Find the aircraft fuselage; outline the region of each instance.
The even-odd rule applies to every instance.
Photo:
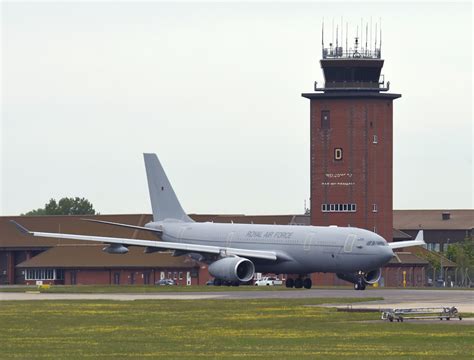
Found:
[[[163,241],[202,245],[219,246],[227,248],[237,248],[257,250],[272,251],[278,255],[278,261],[270,261],[262,259],[252,259],[257,272],[288,273],[296,273],[305,274],[315,272],[346,272],[369,271],[385,265],[393,257],[393,252],[382,237],[372,232],[363,229],[348,227],[327,227],[283,225],[233,224],[213,223],[192,223],[170,222],[151,222],[145,226],[152,228],[160,228],[164,231],[161,237]]]

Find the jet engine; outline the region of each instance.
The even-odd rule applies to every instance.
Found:
[[[255,270],[254,264],[249,260],[245,258],[237,257],[226,257],[212,263],[209,267],[208,270],[210,274],[219,279],[232,282],[236,281],[240,281],[245,282],[251,280],[253,277]]]
[[[364,274],[364,275],[363,279],[365,283],[370,284],[374,284],[378,282],[381,276],[382,270],[381,272],[381,268],[377,268],[379,269],[372,270]]]
[[[103,248],[103,252],[104,251],[110,254],[123,254],[128,253],[129,249],[125,246],[120,244],[110,244],[110,245]]]
[[[362,279],[365,284],[374,284],[379,281],[379,280],[381,276],[381,270],[379,267],[378,269],[372,270],[363,274],[362,275]],[[337,277],[341,279],[352,283],[357,284],[359,280],[359,275],[356,273],[336,273]]]

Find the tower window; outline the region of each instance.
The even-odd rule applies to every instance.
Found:
[[[343,149],[341,148],[335,148],[334,151],[334,159],[335,161],[339,161],[343,159]]]
[[[378,142],[378,136],[377,135],[373,135],[373,144],[377,144]]]
[[[324,212],[355,212],[356,210],[356,204],[329,204],[325,203],[327,204],[321,204],[321,211]]]
[[[321,129],[325,130],[326,129],[330,129],[330,113],[328,110],[325,110],[321,111]]]
[[[377,204],[374,203],[373,206],[372,212],[375,213],[379,212],[378,211]]]

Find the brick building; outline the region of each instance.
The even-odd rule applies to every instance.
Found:
[[[163,278],[172,278],[180,285],[193,285],[204,284],[209,278],[206,266],[184,256],[174,258],[170,252],[143,254],[143,248],[131,247],[127,254],[119,255],[109,254],[102,251],[104,245],[74,240],[40,238],[22,235],[9,221],[13,219],[32,229],[39,231],[81,234],[94,234],[100,236],[137,238],[149,240],[157,240],[150,232],[133,230],[81,221],[82,216],[36,216],[32,217],[0,217],[0,284],[34,284],[38,279],[45,283],[73,285],[78,284],[153,284]],[[151,220],[151,215],[138,214],[136,215],[107,215],[93,216],[104,220],[142,226]]]
[[[415,236],[419,229],[423,229],[427,249],[438,252],[447,250],[447,245],[463,241],[466,237],[470,237],[474,235],[474,210],[470,209],[458,210],[394,210],[394,227],[411,236]]]
[[[176,279],[179,284],[203,285],[210,279],[206,265],[198,263],[185,256],[174,257],[169,253],[159,253],[145,254],[142,248],[130,247],[129,253],[122,255],[109,254],[102,251],[103,245],[73,240],[40,238],[22,235],[8,220],[14,219],[32,230],[50,232],[58,232],[156,240],[150,232],[138,231],[81,221],[81,216],[38,216],[36,217],[0,217],[0,284],[31,284],[38,280],[58,284],[152,284],[163,277]],[[443,220],[442,214],[448,212],[439,210],[395,210],[393,222],[402,228],[393,230],[391,237],[394,241],[411,239],[410,232],[416,235],[413,223],[425,230],[425,239],[429,245],[440,239],[440,245],[448,234],[451,243],[461,241],[466,234],[471,234],[474,227],[474,210],[449,210],[450,218]],[[404,270],[408,286],[418,286],[423,283],[427,284],[429,278],[434,278],[422,253],[409,249],[409,252],[398,252],[396,257],[382,270],[384,286],[402,286]],[[309,225],[311,220],[309,215],[293,215],[261,216],[190,214],[195,221],[210,221],[224,223],[244,223],[294,225]],[[138,214],[136,215],[99,215],[93,217],[103,220],[142,226],[151,220],[151,214]],[[349,285],[331,274],[316,273],[311,276],[315,285]],[[456,265],[443,258],[443,271],[450,270],[452,280],[457,280]],[[430,245],[436,251],[437,246]]]

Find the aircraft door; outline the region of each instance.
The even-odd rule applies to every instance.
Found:
[[[305,238],[304,245],[304,250],[306,251],[310,251],[312,246],[313,246],[316,236],[316,234],[312,232],[312,233],[307,234]]]
[[[343,251],[346,253],[348,253],[352,252],[353,246],[355,241],[357,237],[355,234],[349,234],[347,237],[345,242]]]
[[[232,240],[233,240],[235,236],[235,232],[230,232],[227,236],[226,243],[226,247],[230,248],[232,244]]]

